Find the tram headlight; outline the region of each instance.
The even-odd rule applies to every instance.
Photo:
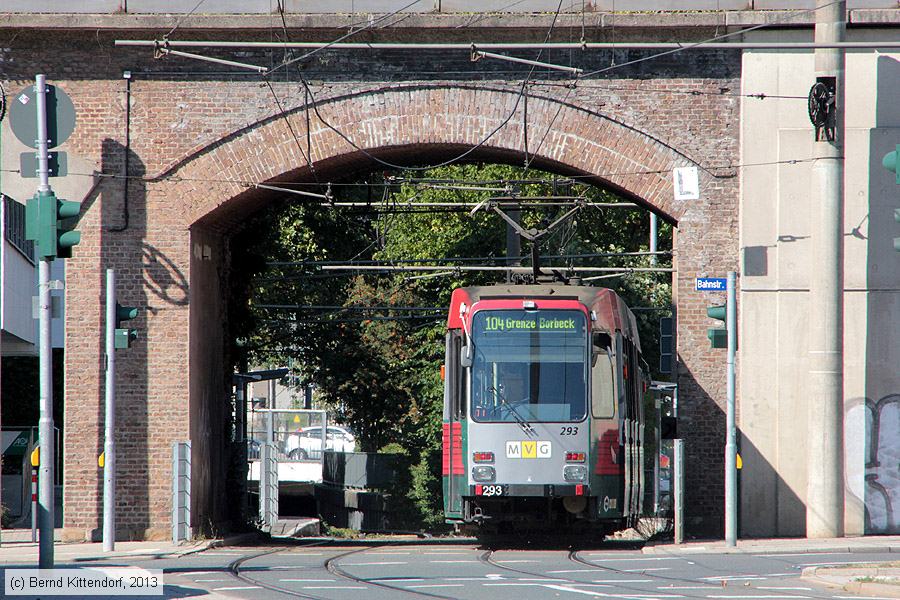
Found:
[[[587,468],[583,465],[568,465],[564,467],[564,480],[572,482],[580,482],[585,480],[587,475]]]
[[[473,467],[472,472],[473,480],[480,482],[490,482],[495,480],[496,473],[493,466],[480,465]]]

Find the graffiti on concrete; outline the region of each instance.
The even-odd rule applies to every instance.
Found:
[[[845,440],[846,482],[850,492],[865,506],[865,533],[900,533],[897,511],[900,510],[900,394],[890,394],[876,401],[866,398],[853,399],[847,403],[845,413]]]

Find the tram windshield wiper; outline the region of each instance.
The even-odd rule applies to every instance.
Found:
[[[529,436],[534,435],[535,431],[532,425],[518,412],[517,408],[507,402],[503,394],[496,387],[490,387],[489,391],[495,395],[500,400],[501,404],[505,406],[516,421],[525,434]]]

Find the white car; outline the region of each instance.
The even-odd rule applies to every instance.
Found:
[[[285,452],[289,458],[302,460],[309,458],[320,458],[322,448],[322,426],[312,426],[300,429],[288,437],[285,444]],[[349,430],[339,426],[328,426],[326,432],[325,449],[340,452],[354,452],[356,444],[355,437]]]

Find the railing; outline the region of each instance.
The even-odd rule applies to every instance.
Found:
[[[396,455],[354,452],[344,453],[340,452],[326,451],[324,456],[323,471],[323,483],[343,488],[364,489],[379,489],[388,487],[396,478],[397,461],[400,457]]]
[[[61,0],[4,0],[0,13],[38,13],[57,14],[78,13],[181,14],[277,14],[277,4],[271,0],[207,0],[198,5],[196,0]],[[559,0],[422,0],[409,6],[411,0],[281,0],[285,14],[345,14],[402,12],[407,13],[555,13]],[[815,0],[585,0],[564,0],[561,12],[571,14],[608,12],[667,11],[734,11],[803,10],[815,8]],[[900,5],[897,0],[848,0],[848,9],[897,9]]]

